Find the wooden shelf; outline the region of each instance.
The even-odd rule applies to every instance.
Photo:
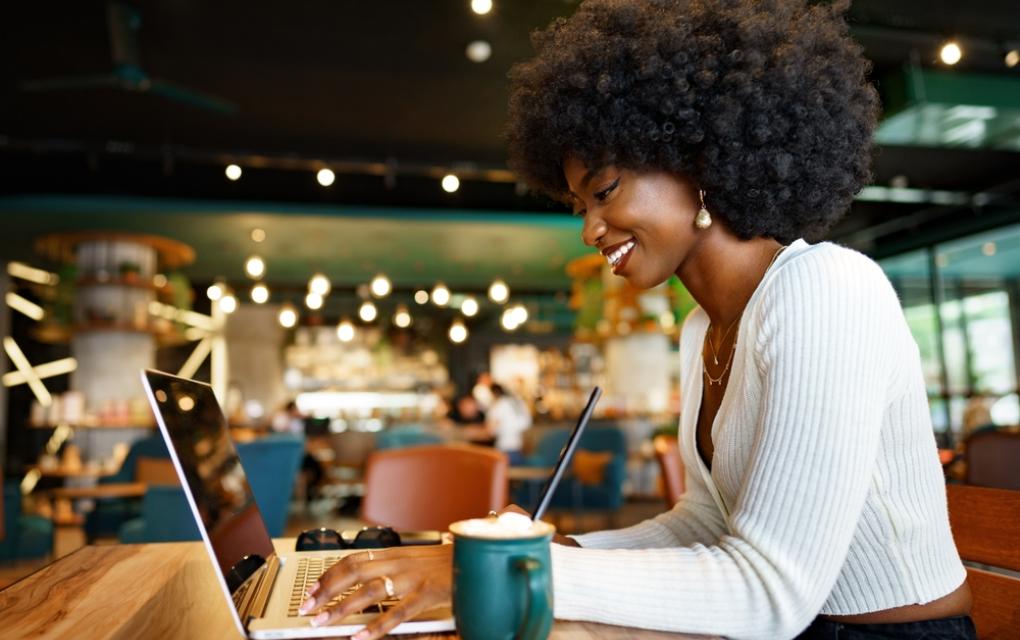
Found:
[[[79,425],[66,425],[76,430],[85,429],[114,430],[115,429],[146,429],[150,430],[155,428],[156,424],[149,424],[145,425],[137,424],[129,424],[121,425],[109,424],[97,425],[81,424]],[[59,425],[28,425],[34,429],[55,429]]]
[[[45,324],[36,327],[33,332],[33,336],[38,340],[49,344],[67,344],[75,334],[103,332],[122,332],[150,334],[156,338],[159,347],[185,345],[190,341],[176,330],[166,331],[157,331],[151,325],[147,328],[142,328],[129,324],[104,324],[96,323],[94,324],[66,326],[67,325]]]
[[[160,265],[164,268],[176,268],[195,262],[195,252],[191,247],[181,242],[163,237],[144,234],[104,231],[81,231],[49,234],[38,239],[35,244],[36,250],[50,259],[58,262],[73,263],[76,258],[75,252],[78,245],[85,242],[110,242],[123,241],[149,246],[157,251]]]

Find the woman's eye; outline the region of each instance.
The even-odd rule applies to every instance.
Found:
[[[619,184],[619,177],[609,185],[609,186],[602,190],[595,193],[594,196],[598,201],[604,201],[608,196]]]

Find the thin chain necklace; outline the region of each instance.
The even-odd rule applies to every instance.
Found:
[[[703,370],[710,386],[717,385],[721,385],[731,365],[737,344],[737,336],[734,337],[729,356],[726,360],[723,370],[718,377],[713,377],[708,370],[708,364],[703,355]],[[712,353],[714,363],[717,367],[719,364],[717,348],[711,339],[712,323],[710,323],[706,332],[705,338],[709,345]],[[769,271],[787,245],[781,245],[775,253],[767,266],[763,275]],[[740,319],[742,312],[730,325],[719,342],[719,346],[721,347],[732,330]]]

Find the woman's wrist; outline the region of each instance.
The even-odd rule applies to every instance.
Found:
[[[573,538],[559,534],[555,534],[553,538],[553,543],[562,545],[564,546],[581,547],[581,546],[577,540]]]

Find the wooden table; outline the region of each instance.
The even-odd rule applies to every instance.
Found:
[[[186,639],[205,638],[228,639],[240,638],[218,586],[206,552],[201,543],[164,543],[160,544],[92,546],[85,547],[0,591],[0,629],[6,640],[21,639],[87,637],[91,639],[181,638]],[[551,637],[556,640],[621,639],[637,637],[660,640],[696,637],[647,631],[590,623],[556,622]],[[457,636],[453,633],[413,637],[449,640]],[[279,549],[293,544],[293,539],[275,541]]]

